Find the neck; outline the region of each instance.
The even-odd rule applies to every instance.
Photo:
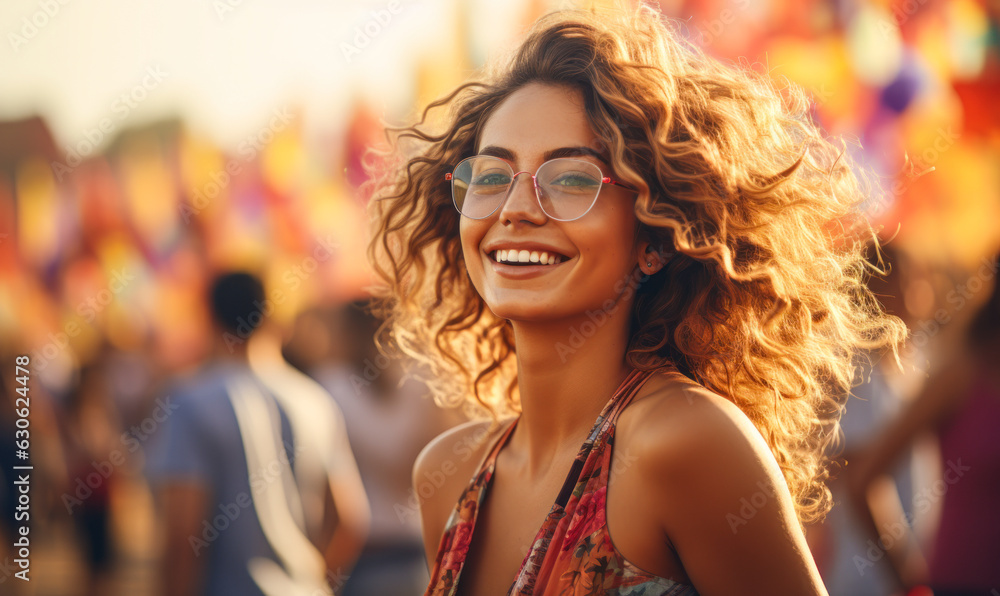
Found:
[[[223,330],[216,331],[213,352],[214,359],[218,362],[235,362],[250,365],[255,367],[268,366],[285,363],[281,352],[281,338],[274,329],[266,325],[257,330],[247,339],[234,340],[232,334],[226,334]]]
[[[265,325],[258,330],[250,339],[247,345],[248,359],[251,365],[258,369],[267,369],[273,367],[286,365],[281,350],[281,339],[274,329]]]
[[[518,384],[521,401],[521,417],[506,447],[525,463],[530,478],[542,475],[553,465],[560,466],[563,462],[556,455],[580,447],[604,406],[631,370],[624,358],[626,352],[629,310],[622,307],[602,321],[596,322],[585,316],[572,320],[537,322],[513,321],[518,368]]]
[[[213,358],[216,362],[237,363],[248,363],[248,354],[246,342],[238,343],[228,343],[223,339],[221,339],[221,333],[216,333],[216,339],[213,344],[212,354]]]

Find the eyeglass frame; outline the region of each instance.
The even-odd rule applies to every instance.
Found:
[[[444,176],[445,180],[451,181],[451,187],[452,203],[461,216],[476,220],[486,219],[491,216],[506,203],[513,191],[518,175],[527,174],[531,177],[537,203],[544,214],[550,219],[565,222],[575,221],[585,216],[593,207],[596,203],[604,184],[612,184],[632,192],[639,191],[604,174],[603,170],[598,165],[588,161],[569,157],[557,157],[546,161],[539,165],[534,174],[526,170],[515,172],[513,167],[508,160],[492,155],[473,155],[462,160]],[[540,189],[537,179],[538,172],[549,163],[557,161],[573,161],[585,163],[596,168],[600,174],[602,186],[597,192],[589,207],[580,215],[571,219],[561,219],[550,215],[544,208],[540,194]],[[454,179],[454,173],[463,163],[478,158],[489,158],[498,160],[506,164],[512,173],[511,181],[505,195],[491,212],[486,215],[477,218],[466,215],[459,207],[455,196]]]

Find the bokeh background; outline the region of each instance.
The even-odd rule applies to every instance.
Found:
[[[83,594],[90,583],[88,535],[70,518],[63,497],[76,480],[68,452],[83,444],[97,457],[150,412],[164,380],[198,367],[212,345],[203,298],[207,282],[218,271],[246,267],[262,273],[268,291],[285,295],[273,317],[303,344],[286,346],[286,355],[321,354],[311,342],[332,340],[296,334],[346,304],[364,297],[372,282],[364,253],[367,238],[362,163],[364,148],[383,139],[382,125],[410,122],[422,107],[466,78],[490,56],[508,48],[534,19],[548,11],[575,3],[538,0],[369,0],[355,1],[177,0],[170,2],[7,0],[0,7],[0,348],[0,366],[13,369],[14,355],[29,354],[32,362],[33,572],[30,588],[13,579],[8,534],[0,548],[0,593]],[[831,135],[844,135],[882,183],[869,211],[903,264],[896,296],[921,344],[913,363],[927,370],[990,292],[1000,240],[1000,66],[998,31],[1000,4],[992,0],[680,0],[660,2],[662,13],[682,20],[692,40],[720,59],[749,64],[807,89],[815,99],[815,116]],[[153,594],[156,519],[139,449],[103,485],[110,540],[102,594]],[[932,458],[916,468],[913,482],[931,482]],[[922,383],[920,374],[901,382],[903,401]],[[960,307],[946,299],[960,284],[969,294]],[[948,323],[940,324],[933,315],[948,308]],[[99,387],[87,385],[95,366]]]

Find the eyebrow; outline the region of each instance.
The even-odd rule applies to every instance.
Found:
[[[543,161],[548,161],[552,159],[567,157],[573,157],[590,156],[602,162],[603,164],[608,165],[609,161],[603,154],[589,147],[583,146],[571,146],[553,149],[547,152],[543,156]],[[485,155],[492,156],[514,162],[516,162],[516,155],[512,150],[497,146],[490,145],[480,150],[478,155]]]

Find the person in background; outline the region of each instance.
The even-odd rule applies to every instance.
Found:
[[[108,380],[102,357],[107,352],[103,351],[94,361],[80,368],[78,383],[69,394],[61,426],[69,484],[67,492],[77,498],[64,500],[64,509],[73,520],[85,559],[87,596],[98,596],[108,593],[115,555],[115,546],[112,534],[113,507],[112,488],[119,479],[117,468],[108,456],[117,449],[121,426],[119,415],[109,397]],[[88,489],[87,493],[71,492],[86,479]],[[102,478],[95,484],[88,478],[96,471]]]
[[[368,507],[341,413],[325,390],[281,360],[279,339],[270,320],[274,306],[265,295],[261,282],[249,273],[224,273],[212,283],[210,305],[216,326],[214,357],[192,378],[181,382],[162,401],[162,426],[150,440],[146,470],[156,494],[165,536],[160,579],[165,596],[204,594],[215,596],[287,596],[328,594],[342,585],[365,540],[369,521]]]
[[[831,456],[837,460],[830,486],[835,504],[824,522],[811,529],[810,538],[817,537],[816,542],[810,544],[830,596],[885,596],[891,593],[896,582],[895,568],[888,560],[906,554],[901,540],[885,552],[868,550],[869,520],[857,516],[848,494],[845,465],[854,465],[855,455],[864,452],[920,388],[923,381],[919,372],[897,370],[885,353],[871,353],[862,358],[861,383],[853,388],[840,421],[844,441]],[[903,299],[912,287],[925,281],[930,272],[890,245],[883,247],[881,256],[870,253],[869,262],[887,273],[883,276],[873,276],[867,284],[888,313],[899,317],[910,326],[923,310]],[[868,497],[876,499],[878,509],[894,520],[913,514],[913,467],[924,464],[919,454],[908,451],[898,465],[890,471],[892,482],[886,484],[886,489]],[[925,355],[921,352],[912,352],[905,357],[904,368],[911,369],[913,363]]]
[[[864,515],[874,516],[868,508],[867,494],[875,482],[890,469],[917,436],[927,432],[936,433],[940,447],[941,476],[929,489],[920,492],[913,502],[919,514],[940,503],[940,519],[923,574],[907,574],[903,568],[896,571],[907,587],[926,581],[936,596],[995,596],[1000,590],[1000,510],[996,505],[1000,491],[1000,443],[996,439],[996,430],[1000,424],[1000,295],[996,282],[997,255],[973,272],[982,289],[993,292],[968,325],[965,332],[934,370],[920,393],[879,436],[848,470],[852,500]],[[961,283],[970,288],[970,278]]]
[[[420,449],[440,433],[466,420],[457,411],[438,408],[429,397],[426,385],[417,377],[404,370],[401,361],[378,354],[373,338],[380,322],[367,310],[368,300],[360,299],[331,311],[318,309],[303,313],[296,323],[296,332],[288,346],[290,359],[321,384],[335,398],[345,417],[352,449],[356,457],[372,513],[372,525],[368,541],[340,596],[420,595],[429,580],[422,543],[416,494],[411,484],[411,471]],[[424,479],[433,488],[435,479]]]

